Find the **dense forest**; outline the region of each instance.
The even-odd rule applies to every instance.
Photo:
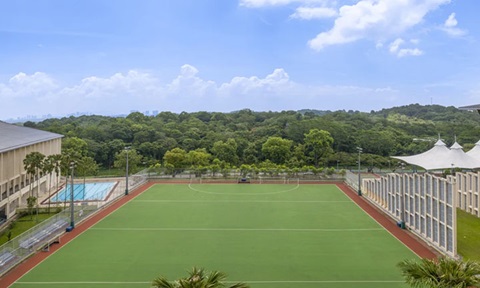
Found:
[[[132,113],[125,117],[87,116],[50,119],[37,123],[27,122],[23,125],[64,135],[63,150],[79,150],[82,155],[91,157],[104,169],[112,167],[125,151],[125,147],[130,147],[130,155],[138,166],[175,168],[204,167],[239,167],[243,165],[282,165],[289,168],[314,167],[319,169],[323,167],[346,168],[355,167],[358,154],[357,146],[362,148],[362,165],[377,169],[395,169],[399,163],[388,156],[417,154],[431,148],[439,136],[450,146],[457,139],[467,152],[480,138],[480,115],[452,107],[413,104],[368,113],[353,111],[322,111],[312,110],[269,112],[256,112],[246,109],[229,113],[208,112],[180,113],[162,112],[155,116],[146,116],[139,112]]]

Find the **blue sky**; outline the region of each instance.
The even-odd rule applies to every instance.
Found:
[[[25,116],[50,114],[60,116],[79,111],[100,114],[123,114],[132,111],[215,111],[226,112],[247,108],[257,111],[273,111],[307,109],[368,111],[415,103],[461,106],[480,103],[480,19],[477,14],[480,3],[475,0],[226,0],[70,0],[3,1],[0,11],[0,119]]]

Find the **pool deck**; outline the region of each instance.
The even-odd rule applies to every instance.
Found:
[[[102,183],[112,183],[112,185],[107,193],[105,193],[105,197],[103,199],[81,200],[74,200],[77,204],[78,202],[99,201],[109,201],[110,196],[113,192],[118,186],[123,179],[118,179],[116,178],[112,179],[100,179],[104,181],[97,180],[88,182],[85,184]],[[63,180],[55,191],[53,187],[51,193],[46,192],[39,194],[39,200],[38,202],[41,207],[47,207],[49,202],[48,199],[53,198],[56,194],[61,192],[65,188],[66,184]],[[74,186],[83,184],[83,179],[80,183],[80,180],[74,182]],[[52,204],[63,203],[63,201],[58,201],[49,203]],[[67,198],[68,202],[71,200]]]

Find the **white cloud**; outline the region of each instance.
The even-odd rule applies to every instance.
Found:
[[[317,19],[334,18],[333,27],[329,30],[321,32],[307,43],[311,49],[319,51],[329,46],[349,43],[364,39],[373,40],[377,49],[381,48],[383,42],[400,37],[414,27],[423,23],[426,15],[440,6],[451,2],[451,0],[368,0],[346,1],[321,0],[240,0],[240,5],[252,8],[270,6],[293,5],[298,6],[290,18],[308,20]],[[464,31],[455,27],[457,23],[453,13],[446,22],[442,29],[453,36],[463,35]],[[417,48],[401,49],[397,55],[420,55],[424,52]],[[354,4],[344,4],[354,2]]]
[[[443,27],[441,27],[441,30],[445,31],[447,34],[453,37],[460,37],[465,35],[468,33],[464,30],[459,28],[457,28],[458,22],[456,19],[456,14],[452,12],[444,23]]]
[[[58,88],[58,84],[53,78],[46,74],[41,72],[37,72],[31,75],[28,75],[22,72],[21,72],[10,78],[7,84],[0,83],[0,99],[17,98],[26,98],[34,96],[39,97],[49,93],[57,89]]]
[[[152,75],[133,70],[132,70],[125,74],[117,73],[108,78],[104,78],[93,76],[82,79],[80,84],[69,87],[65,87],[60,93],[61,96],[65,96],[71,98],[79,97],[85,100],[92,101],[110,99],[116,99],[120,95],[127,96],[125,97],[139,98],[146,94],[157,93],[157,80]]]
[[[399,47],[406,43],[403,39],[399,38],[398,38],[392,42],[389,46],[389,52],[399,57],[410,56],[419,56],[424,54],[425,53],[421,50],[417,48],[401,48]],[[414,39],[409,41],[411,42],[410,43],[416,44],[418,42]]]
[[[198,69],[190,65],[186,64],[181,67],[180,73],[171,83],[167,85],[167,91],[168,93],[176,95],[178,101],[178,97],[202,97],[209,94],[214,93],[216,86],[215,82],[209,81],[204,80],[197,76],[199,72]]]
[[[254,94],[259,96],[263,94],[264,95],[270,95],[276,93],[281,93],[282,90],[289,89],[294,85],[290,80],[288,74],[284,70],[279,68],[275,70],[264,78],[260,78],[256,76],[248,77],[234,77],[229,83],[224,83],[220,86],[219,91],[220,95],[227,97],[230,95],[234,95],[238,96],[241,95],[245,96],[249,96]]]
[[[339,15],[336,19],[333,28],[328,31],[320,33],[313,39],[309,41],[309,46],[315,50],[321,50],[327,46],[353,42],[361,39],[368,38],[378,39],[399,35],[422,22],[425,15],[443,4],[449,3],[451,0],[404,0],[400,1],[384,0],[362,0],[353,5],[344,5],[339,10]]]
[[[396,101],[398,92],[389,87],[330,86],[310,86],[294,82],[283,68],[278,68],[264,76],[237,76],[228,81],[221,83],[201,78],[198,69],[191,65],[186,64],[181,67],[178,76],[165,83],[150,73],[133,70],[123,73],[116,73],[109,77],[90,76],[79,80],[77,84],[69,85],[61,85],[52,77],[40,72],[29,75],[22,73],[17,74],[8,81],[0,84],[0,114],[3,119],[20,116],[49,114],[61,116],[80,111],[101,114],[116,114],[127,113],[132,110],[142,111],[151,110],[180,112],[185,111],[231,111],[247,108],[260,111],[277,110],[294,110],[306,108],[335,110],[340,101],[343,108],[357,110],[364,108],[371,110],[365,99],[372,99],[381,108],[388,106],[390,101]]]
[[[316,19],[329,18],[337,16],[337,12],[335,9],[324,7],[305,7],[304,6],[296,8],[295,14],[294,12],[290,17],[293,18],[309,20]]]
[[[445,21],[444,26],[447,27],[453,27],[457,26],[458,22],[455,18],[455,13],[451,13],[453,14],[450,14],[447,20]]]

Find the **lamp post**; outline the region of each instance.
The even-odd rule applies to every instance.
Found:
[[[128,185],[129,171],[129,167],[128,154],[130,149],[129,145],[128,147],[125,147],[126,155],[126,180],[125,195],[127,195],[129,194]]]
[[[362,196],[361,185],[361,170],[360,172],[361,166],[361,154],[363,150],[361,147],[356,147],[358,151],[358,192],[358,196]]]
[[[70,195],[70,218],[71,218],[70,226],[73,230],[75,224],[74,221],[74,173],[75,163],[73,160],[70,164],[71,174],[71,180]]]
[[[340,160],[337,160],[337,169],[336,169],[338,172],[339,168],[339,164]]]

